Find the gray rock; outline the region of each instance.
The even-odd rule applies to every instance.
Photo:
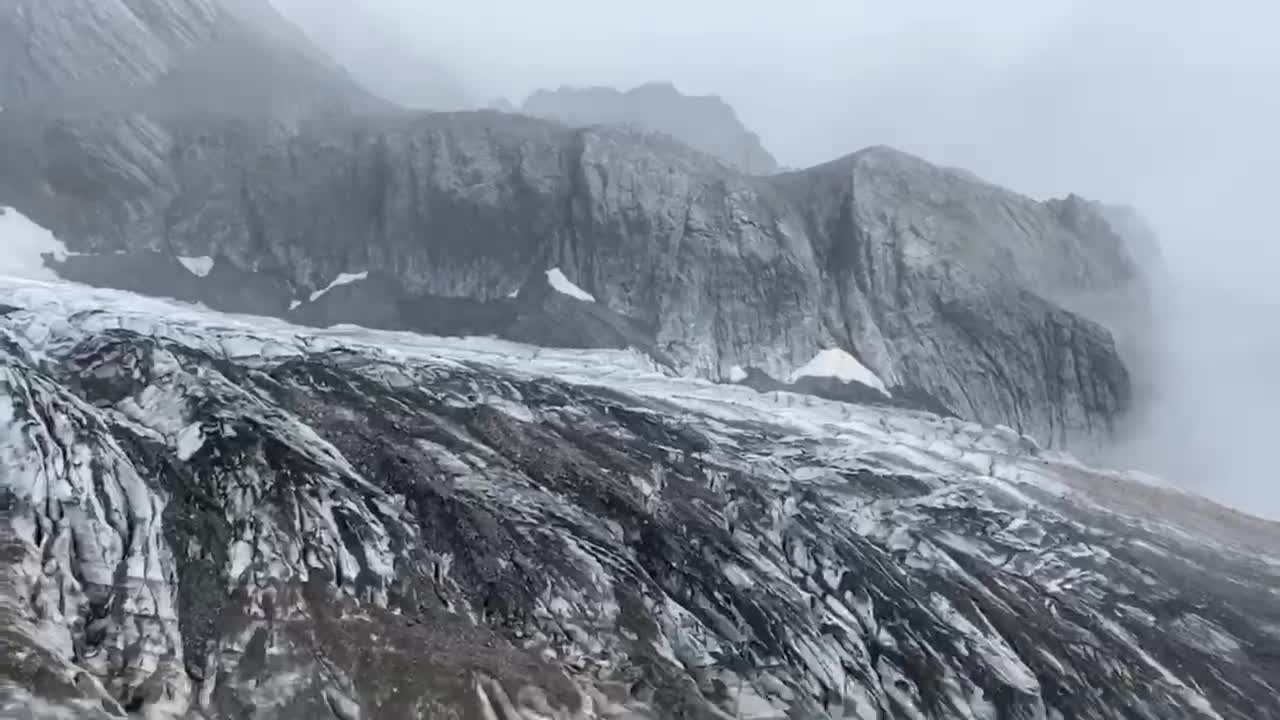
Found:
[[[292,135],[267,137],[186,129],[165,133],[143,118],[100,121],[96,133],[49,134],[36,152],[61,159],[28,194],[37,204],[14,201],[80,249],[160,248],[181,255],[216,255],[247,271],[268,274],[301,291],[323,287],[340,273],[367,267],[393,277],[408,295],[493,301],[521,287],[531,267],[562,267],[609,310],[649,330],[650,343],[688,372],[723,378],[734,364],[782,377],[828,346],[848,349],[891,386],[919,387],[962,416],[1011,425],[1058,447],[1076,438],[1103,439],[1127,402],[1128,378],[1106,330],[1054,304],[1053,297],[1128,289],[1139,278],[1121,237],[1064,225],[1055,209],[878,147],[816,169],[765,180],[742,176],[656,135],[614,130],[567,130],[526,118],[486,113],[354,119]]]
[[[1075,198],[1043,204],[888,148],[873,148],[810,170],[765,177],[745,175],[660,133],[611,126],[580,129],[491,111],[421,115],[381,107],[280,30],[260,30],[239,11],[232,22],[141,96],[135,111],[35,108],[0,114],[0,199],[52,229],[74,250],[100,252],[151,250],[172,255],[207,255],[275,290],[253,310],[283,315],[281,288],[302,299],[344,273],[369,271],[384,279],[383,296],[345,303],[341,294],[294,316],[308,323],[366,322],[390,328],[503,334],[534,342],[641,346],[684,372],[722,380],[738,365],[782,379],[826,348],[849,351],[896,392],[910,392],[966,418],[1009,425],[1052,446],[1088,451],[1105,441],[1130,399],[1130,380],[1108,327],[1118,317],[1139,317],[1145,286],[1129,245],[1103,209]],[[517,321],[503,302],[532,276],[555,266],[596,298],[599,308],[584,309],[554,297],[556,309]],[[243,87],[175,81],[234,68],[211,58],[250,57],[279,72],[255,74]],[[457,322],[440,319],[449,304],[463,313]]]
[[[552,119],[577,127],[600,125],[628,124],[668,134],[693,148],[703,151],[744,172],[762,175],[771,174],[779,169],[777,161],[763,146],[759,137],[743,124],[732,107],[717,96],[689,96],[678,91],[672,84],[655,82],[639,86],[625,92],[606,87],[578,88],[564,87],[554,91],[540,90],[531,95],[523,104],[523,111],[534,116]]]
[[[8,0],[0,8],[0,107],[11,109],[29,103],[49,101],[69,96],[105,98],[124,89],[145,87],[173,70],[186,55],[211,39],[220,12],[217,0]]]

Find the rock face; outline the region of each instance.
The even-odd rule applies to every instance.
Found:
[[[716,96],[697,97],[681,94],[671,83],[649,83],[624,92],[611,88],[563,88],[554,91],[540,90],[526,99],[522,109],[526,114],[555,120],[574,126],[631,124],[645,129],[665,133],[694,148],[712,155],[733,167],[750,174],[767,175],[779,170],[778,162],[763,146],[759,137],[744,126],[731,106]]]
[[[1129,399],[1129,379],[1111,336],[1102,325],[1145,287],[1126,242],[1098,208],[1078,199],[1039,203],[887,148],[872,148],[817,168],[768,177],[744,175],[659,133],[604,127],[579,129],[493,111],[420,115],[380,106],[296,38],[244,9],[237,9],[220,9],[211,40],[183,56],[163,79],[141,89],[129,111],[82,103],[74,108],[29,106],[0,113],[0,199],[50,228],[75,252],[114,254],[100,269],[89,259],[73,260],[94,282],[172,296],[173,278],[152,278],[150,254],[211,257],[223,278],[188,279],[191,294],[219,308],[294,317],[308,323],[365,322],[388,328],[492,334],[554,344],[642,347],[685,373],[726,380],[734,367],[753,368],[779,381],[826,349],[850,352],[890,389],[962,417],[1011,426],[1048,444],[1087,451],[1106,439]],[[564,303],[534,314],[505,301],[533,278],[554,267],[596,299],[592,309]],[[379,278],[380,287],[359,302],[306,308],[308,297],[346,273]],[[244,86],[179,80],[219,76],[229,51],[261,61]],[[235,283],[250,275],[258,291],[239,297]],[[1112,298],[1069,311],[1083,296]],[[461,322],[447,321],[444,307],[462,311]]]
[[[919,414],[764,393],[658,373],[636,352],[547,350],[477,339],[448,341],[393,333],[306,330],[264,317],[253,322],[121,292],[0,280],[0,714],[7,718],[565,718],[1220,718],[1246,720],[1280,717],[1280,571],[1280,529],[1171,490],[1084,468],[1014,433]]]
[[[708,158],[682,150],[658,136],[611,130],[567,130],[520,117],[483,113],[362,120],[356,126],[291,136],[246,150],[201,142],[202,155],[180,151],[191,142],[135,118],[112,127],[155,173],[132,187],[113,182],[89,196],[65,182],[42,184],[53,191],[26,204],[76,247],[104,252],[139,248],[215,257],[234,267],[273,276],[302,298],[344,272],[378,270],[399,293],[420,297],[498,301],[523,286],[531,267],[560,267],[611,311],[645,329],[652,344],[687,372],[725,378],[731,366],[754,367],[780,379],[827,347],[850,350],[891,387],[918,387],[963,417],[1008,424],[1055,444],[1103,438],[1127,403],[1128,377],[1105,329],[1053,303],[1055,295],[1133,286],[1140,279],[1121,239],[1104,226],[1092,235],[1062,225],[1053,209],[880,147],[813,170],[764,180],[729,173]],[[97,140],[45,148],[46,153],[76,156],[67,166],[92,177],[115,175],[87,152]]]
[[[220,12],[215,0],[112,0],[9,0],[0,9],[0,105],[6,108],[73,95],[104,97],[121,88],[142,88],[158,80],[212,37]]]
[[[252,114],[286,121],[303,107],[339,100],[376,104],[265,0],[9,0],[0,6],[0,105],[8,112],[36,107],[60,113],[113,111],[188,112],[198,109],[238,116]]]

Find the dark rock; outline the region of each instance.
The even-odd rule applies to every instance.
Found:
[[[857,357],[889,387],[906,387],[964,418],[1007,424],[1047,444],[1087,452],[1106,441],[1130,401],[1130,379],[1110,330],[1140,327],[1145,287],[1130,240],[1111,211],[1074,198],[1043,204],[887,148],[871,148],[820,167],[765,178],[748,176],[660,134],[609,127],[574,128],[493,111],[418,115],[379,104],[256,0],[196,12],[178,0],[154,0],[157,18],[142,27],[159,68],[124,72],[115,85],[131,89],[118,104],[81,95],[71,79],[42,81],[75,103],[24,103],[0,114],[0,199],[53,230],[74,250],[217,257],[216,273],[233,273],[199,297],[216,307],[278,315],[346,272],[369,271],[377,283],[342,288],[289,316],[311,324],[355,322],[431,332],[487,332],[552,344],[642,347],[684,372],[720,380],[738,365],[781,379],[825,349],[840,348]],[[555,266],[596,296],[595,308],[550,295],[537,309],[506,301],[531,278]],[[49,28],[49,51],[76,69],[69,76],[99,77],[102,63],[81,67],[75,38],[43,11],[17,16]],[[189,297],[197,293],[171,279],[122,277],[137,272],[109,261],[104,270],[73,266],[79,277],[121,275],[104,283]],[[131,50],[111,37],[88,45],[82,56],[119,63]],[[147,261],[138,267],[161,269],[168,261]],[[641,91],[670,96],[670,87]]]
[[[56,286],[27,294],[31,307],[0,318],[0,330],[27,353],[0,352],[0,393],[17,400],[0,417],[0,449],[25,461],[0,478],[0,714],[22,718],[35,699],[52,714],[95,718],[100,686],[111,687],[127,711],[242,718],[262,709],[283,720],[323,717],[488,717],[486,707],[524,706],[545,716],[573,716],[591,698],[618,697],[637,718],[708,717],[732,711],[746,687],[778,717],[822,717],[822,711],[931,717],[1191,718],[1210,707],[1224,719],[1280,716],[1276,693],[1280,527],[1180,493],[1027,451],[1001,433],[917,413],[843,405],[844,420],[820,408],[808,415],[750,392],[672,377],[664,388],[614,372],[612,389],[548,377],[534,358],[503,369],[451,359],[443,342],[428,356],[355,346],[320,353],[296,328],[258,327],[176,304],[149,317],[128,300]],[[77,669],[59,637],[127,651]],[[228,343],[288,346],[278,360],[248,351],[236,361],[221,350]],[[31,529],[55,527],[76,541],[32,538]],[[95,602],[89,590],[105,576],[110,598]],[[607,359],[603,353],[581,353],[583,364]]]

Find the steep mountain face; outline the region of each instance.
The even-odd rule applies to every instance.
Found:
[[[766,175],[779,170],[778,162],[763,146],[759,137],[744,126],[732,107],[716,96],[689,96],[679,92],[671,83],[650,83],[625,91],[602,87],[541,90],[528,97],[522,106],[523,112],[538,117],[549,118],[574,126],[589,126],[607,124],[628,124],[668,134],[692,147],[712,155],[733,167],[750,174]]]
[[[284,120],[306,108],[337,101],[370,108],[377,105],[340,70],[264,0],[11,0],[0,7],[0,106],[11,112],[35,108],[60,115],[104,112],[169,114],[202,111],[242,117],[253,116]]]
[[[1015,434],[925,415],[724,386],[659,372],[638,352],[549,350],[488,340],[454,340],[352,329],[313,332],[267,318],[234,317],[114,291],[0,279],[0,715],[13,718],[581,718],[1128,718],[1260,720],[1280,717],[1280,528],[1132,477],[1092,471]]]
[[[58,268],[64,277],[318,324],[358,322],[391,329],[490,334],[549,344],[640,347],[681,372],[728,381],[759,372],[780,383],[821,353],[837,349],[868,369],[893,397],[1033,435],[1049,445],[1089,450],[1105,440],[1129,399],[1129,376],[1103,323],[1120,315],[1145,288],[1128,246],[1099,209],[1076,198],[1042,204],[885,148],[872,148],[818,168],[768,177],[744,175],[659,133],[603,127],[581,129],[492,112],[419,115],[379,105],[258,0],[221,7],[210,37],[124,105],[32,106],[0,113],[0,200],[56,232],[77,255]],[[534,291],[552,268],[593,298],[588,307]],[[198,277],[180,271],[182,258],[206,260],[212,271]],[[364,277],[333,295],[320,292],[346,275]],[[1083,296],[1109,298],[1084,308],[1071,304]]]
[[[105,97],[123,88],[148,86],[172,70],[186,54],[211,38],[220,10],[213,0],[10,0],[0,6],[0,85],[0,107],[9,108],[64,96],[89,94]]]
[[[559,266],[604,307],[638,329],[683,371],[724,379],[738,365],[782,378],[827,347],[849,350],[891,387],[921,390],[960,415],[1025,430],[1054,445],[1103,439],[1128,399],[1128,376],[1105,329],[1054,304],[1054,296],[1139,286],[1142,282],[1123,241],[1104,223],[1085,231],[1066,226],[1053,208],[877,147],[825,167],[766,179],[738,175],[659,136],[613,130],[568,130],[534,120],[491,113],[355,119],[270,141],[232,144],[215,136],[174,136],[136,117],[72,144],[56,136],[35,148],[91,179],[87,193],[47,172],[31,202],[14,203],[53,227],[77,249],[105,252],[152,249],[178,256],[198,256],[273,279],[280,289],[257,312],[285,315],[292,295],[301,301],[345,272],[376,271],[406,296],[496,301],[519,290],[534,271]],[[115,181],[124,149],[138,154],[127,165],[148,168],[137,183]],[[422,314],[406,313],[378,325],[415,330]],[[99,153],[102,135],[113,139],[120,152]],[[122,269],[119,276],[145,283],[149,275]]]

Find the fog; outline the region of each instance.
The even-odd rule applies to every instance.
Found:
[[[722,95],[784,164],[803,167],[870,145],[887,143],[1041,198],[1070,192],[1138,207],[1160,234],[1175,296],[1163,303],[1161,363],[1152,369],[1167,392],[1139,412],[1140,429],[1119,461],[1149,467],[1192,489],[1254,512],[1280,517],[1280,484],[1271,445],[1280,427],[1274,412],[1280,405],[1280,320],[1280,251],[1274,214],[1280,121],[1280,48],[1273,40],[1280,9],[1265,0],[1212,3],[1090,0],[861,2],[838,0],[788,3],[652,0],[642,3],[604,3],[591,0],[475,0],[465,3],[422,3],[415,0],[367,0],[361,12],[453,71],[472,99],[506,98],[518,105],[534,89],[573,85],[629,86],[652,80],[672,80],[683,92]],[[330,0],[278,0],[293,15],[308,21],[341,13]],[[381,42],[370,32],[366,52],[377,56]]]

